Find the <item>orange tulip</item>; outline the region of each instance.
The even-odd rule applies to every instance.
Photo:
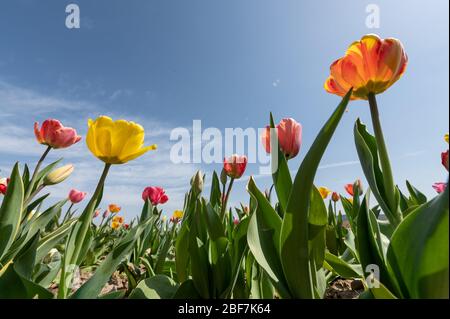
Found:
[[[115,204],[110,204],[108,207],[109,212],[114,213],[116,213],[120,212],[121,208],[121,207]]]
[[[346,52],[345,56],[335,61],[330,68],[331,73],[324,85],[326,91],[343,97],[353,87],[352,99],[359,99],[368,100],[369,93],[376,94],[382,93],[397,81],[402,76],[406,69],[408,58],[400,41],[393,38],[382,39],[373,34],[369,34],[362,37],[360,41],[353,42]]]

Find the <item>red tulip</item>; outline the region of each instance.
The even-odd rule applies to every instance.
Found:
[[[235,218],[233,220],[234,225],[238,225],[240,223],[239,219]]]
[[[332,198],[331,196],[333,202],[338,202],[340,198],[339,194],[337,192],[333,192],[332,194]]]
[[[61,148],[66,148],[80,141],[82,136],[78,136],[76,130],[72,128],[63,126],[59,120],[49,119],[44,121],[41,128],[39,130],[39,124],[35,121],[34,129],[37,140],[40,144],[44,144],[56,149]]]
[[[346,186],[345,184],[345,189],[350,196],[354,196],[354,191],[353,184],[347,184]],[[358,186],[359,190],[359,194],[362,194],[363,190],[362,189],[362,184],[360,180],[357,180],[356,182]]]
[[[446,150],[448,151],[442,153],[441,156],[442,165],[443,165],[448,172],[449,168],[449,150]]]
[[[167,195],[165,193],[164,189],[160,187],[146,187],[143,192],[142,195],[142,199],[145,201],[150,200],[151,204],[155,206],[159,204],[163,204],[167,202],[169,199]]]
[[[245,155],[241,156],[235,154],[230,157],[224,159],[224,170],[227,175],[231,178],[238,179],[244,174],[246,168],[247,162],[247,158]]]
[[[85,197],[87,193],[79,191],[75,189],[72,189],[69,193],[69,200],[74,204],[81,202]]]
[[[0,194],[1,194],[5,195],[7,191],[7,187],[9,183],[10,179],[8,178],[4,178],[0,179]]]
[[[445,190],[447,186],[447,184],[442,182],[439,182],[432,185],[434,186],[432,186],[436,191],[439,194],[443,193]]]
[[[278,125],[276,125],[276,131],[277,133],[279,146],[281,150],[285,155],[287,159],[291,159],[295,157],[299,152],[301,144],[302,138],[302,126],[292,118],[286,118],[282,119]],[[267,126],[261,137],[262,142],[267,153],[270,153],[270,128],[271,127]]]
[[[129,224],[123,224],[124,229],[128,230],[130,226]]]

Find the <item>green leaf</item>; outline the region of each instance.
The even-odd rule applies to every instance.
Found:
[[[308,213],[312,188],[315,175],[321,159],[340,121],[349,101],[352,91],[350,89],[330,118],[319,133],[309,151],[306,155],[296,175],[282,224],[280,245],[281,249],[281,260],[285,276],[291,293],[294,298],[313,298],[314,294],[309,266],[308,237]]]
[[[363,268],[364,269],[371,265],[377,265],[380,270],[380,281],[390,289],[395,291],[397,290],[395,282],[387,268],[385,259],[386,249],[386,245],[383,241],[383,236],[380,231],[378,223],[375,216],[372,211],[369,210],[369,193],[367,193],[361,205],[357,221],[357,228],[356,243],[360,261]]]
[[[270,113],[270,128],[272,128],[270,136],[270,142],[271,150],[273,150],[275,145],[277,145],[277,153],[275,154],[271,151],[272,176],[274,185],[277,195],[280,204],[283,212],[287,207],[289,197],[292,187],[292,180],[286,158],[279,145],[278,140],[277,131],[276,131],[272,113]]]
[[[40,262],[47,254],[47,253],[66,237],[77,220],[73,220],[67,222],[58,228],[54,231],[48,234],[40,240],[37,248],[36,255],[36,263]]]
[[[175,294],[179,286],[170,278],[164,275],[157,275],[150,278],[144,280],[140,282],[137,286],[131,293],[129,297],[131,299],[171,299]]]
[[[188,280],[183,282],[179,287],[175,293],[172,298],[175,299],[184,299],[182,300],[189,299],[201,299],[200,295],[197,290],[196,291],[195,285],[192,279],[188,279]]]
[[[358,119],[355,124],[354,129],[354,133],[355,143],[357,151],[363,171],[371,189],[376,199],[386,216],[393,225],[397,225],[400,220],[398,215],[397,217],[397,212],[393,212],[389,207],[387,198],[385,192],[383,178],[383,174],[380,168],[379,164],[378,149],[375,137],[369,134],[366,129],[366,126]]]
[[[0,208],[0,260],[1,260],[13,243],[19,229],[22,214],[23,206],[24,189],[22,179],[19,172],[18,163],[16,163],[13,169],[8,187]]]
[[[136,240],[148,225],[151,219],[148,220],[140,224],[135,228],[131,229],[125,237],[120,240],[120,241],[107,256],[97,269],[93,276],[76,291],[71,297],[77,299],[88,299],[97,298],[106,282],[107,282],[124,258],[130,253],[134,246]]]
[[[212,177],[211,187],[210,198],[210,202],[213,207],[220,206],[221,204],[221,193],[220,182],[217,174],[216,171],[214,171]]]
[[[364,276],[361,265],[357,264],[350,264],[338,257],[326,251],[325,258],[326,263],[330,266],[329,270],[334,272],[338,275],[344,278],[359,278]]]
[[[449,203],[449,191],[447,186],[446,191],[409,214],[401,223],[393,234],[387,256],[388,264],[398,279],[406,298],[449,298],[449,292]]]
[[[418,205],[425,204],[427,201],[427,197],[413,186],[414,185],[411,185],[409,181],[406,181],[406,184],[411,197],[412,203],[414,205]]]
[[[279,256],[279,242],[281,226],[281,219],[270,204],[267,199],[259,190],[251,177],[247,186],[247,189],[250,194],[257,202],[256,209],[250,218],[247,236],[248,245],[254,257],[258,263],[266,272],[273,282],[275,286],[284,297],[290,297],[287,286]]]
[[[49,299],[53,298],[52,293],[47,290],[39,285],[19,275],[15,269],[14,264],[10,263],[6,269],[0,272],[0,299],[30,299],[34,298],[45,299]]]

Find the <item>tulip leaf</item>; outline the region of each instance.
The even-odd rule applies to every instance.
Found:
[[[350,98],[352,91],[351,89],[346,95],[319,133],[310,149],[306,155],[296,175],[290,195],[282,224],[281,237],[281,260],[285,276],[291,293],[294,298],[313,298],[314,294],[312,284],[309,261],[308,234],[308,213],[312,188],[315,175],[321,159],[344,113]]]
[[[414,185],[411,185],[409,181],[406,181],[406,184],[411,197],[412,204],[414,205],[418,205],[425,204],[427,201],[427,197],[413,186]]]
[[[217,171],[214,171],[212,177],[211,187],[210,198],[210,202],[213,207],[220,206],[221,204],[221,191],[219,178],[216,172]]]
[[[133,248],[136,240],[149,224],[151,219],[149,219],[142,223],[141,223],[136,227],[130,230],[126,236],[120,240],[120,241],[106,257],[97,269],[92,277],[79,288],[71,297],[75,299],[92,299],[97,297],[106,283],[122,261],[129,254]]]
[[[19,172],[18,162],[16,163],[13,169],[6,193],[3,199],[0,209],[0,261],[3,257],[6,254],[13,243],[18,233],[22,216],[23,207],[24,189],[22,179]]]
[[[389,207],[387,198],[385,192],[382,172],[379,164],[378,149],[375,137],[368,133],[365,125],[361,123],[360,119],[358,119],[355,124],[354,129],[354,133],[355,143],[357,151],[363,171],[371,189],[376,199],[386,216],[393,225],[397,225],[399,223],[400,219],[396,212],[391,210]]]
[[[390,289],[397,290],[396,285],[392,278],[391,274],[388,270],[386,264],[386,251],[387,249],[386,240],[383,241],[386,237],[382,235],[378,223],[374,214],[369,208],[369,193],[367,193],[363,201],[358,215],[357,224],[356,246],[359,254],[359,259],[364,270],[373,267],[370,265],[376,265],[380,271],[380,280],[384,285]]]
[[[37,248],[36,257],[36,263],[39,263],[55,245],[62,241],[68,234],[74,225],[76,221],[72,220],[67,222],[52,232],[48,234],[40,240]]]
[[[289,297],[290,295],[288,291],[279,256],[278,240],[280,235],[281,225],[281,219],[270,204],[266,198],[257,188],[252,177],[251,177],[247,187],[250,194],[257,202],[256,209],[250,218],[247,235],[247,239],[249,247],[255,259],[258,263],[266,272],[273,282],[280,294],[284,297]]]
[[[271,161],[272,167],[271,167],[274,186],[277,194],[277,197],[281,206],[283,213],[287,206],[288,199],[291,191],[292,185],[292,180],[287,163],[287,160],[279,145],[278,140],[277,131],[275,128],[275,126],[272,113],[270,113],[270,126],[271,130],[270,137]],[[277,153],[273,152],[275,146],[277,146]]]
[[[179,286],[170,278],[164,275],[157,275],[150,278],[140,281],[136,288],[132,291],[129,297],[131,299],[171,299],[175,294]]]
[[[199,299],[201,298],[198,292],[195,287],[194,281],[191,279],[189,279],[185,281],[180,285],[175,293],[172,298],[175,299],[184,299],[182,300],[191,299]]]
[[[326,251],[325,256],[325,261],[328,266],[330,266],[330,270],[342,277],[347,279],[352,278],[359,278],[364,276],[361,265],[357,264],[356,265],[348,263],[340,258]]]
[[[449,192],[447,187],[446,191],[410,213],[397,228],[392,236],[391,243],[387,255],[388,264],[398,279],[405,297],[412,298],[449,298],[449,292]]]
[[[6,266],[6,268],[0,272],[0,299],[30,299],[34,298],[45,299],[49,299],[53,298],[52,293],[47,290],[39,285],[23,277],[17,272],[13,263],[11,263]]]

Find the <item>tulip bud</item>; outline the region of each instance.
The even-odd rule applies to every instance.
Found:
[[[193,190],[197,195],[201,193],[203,189],[203,174],[201,171],[197,171],[197,172],[195,175],[191,180],[191,185]]]
[[[332,195],[332,201],[334,202],[338,202],[340,198],[339,194],[337,192],[333,192]]]
[[[62,182],[70,176],[74,170],[74,166],[72,164],[68,164],[68,165],[63,166],[54,170],[45,176],[44,181],[44,185],[46,186],[58,184]]]
[[[226,171],[223,168],[220,175],[220,180],[222,184],[222,185],[226,185],[228,176],[227,175]]]

